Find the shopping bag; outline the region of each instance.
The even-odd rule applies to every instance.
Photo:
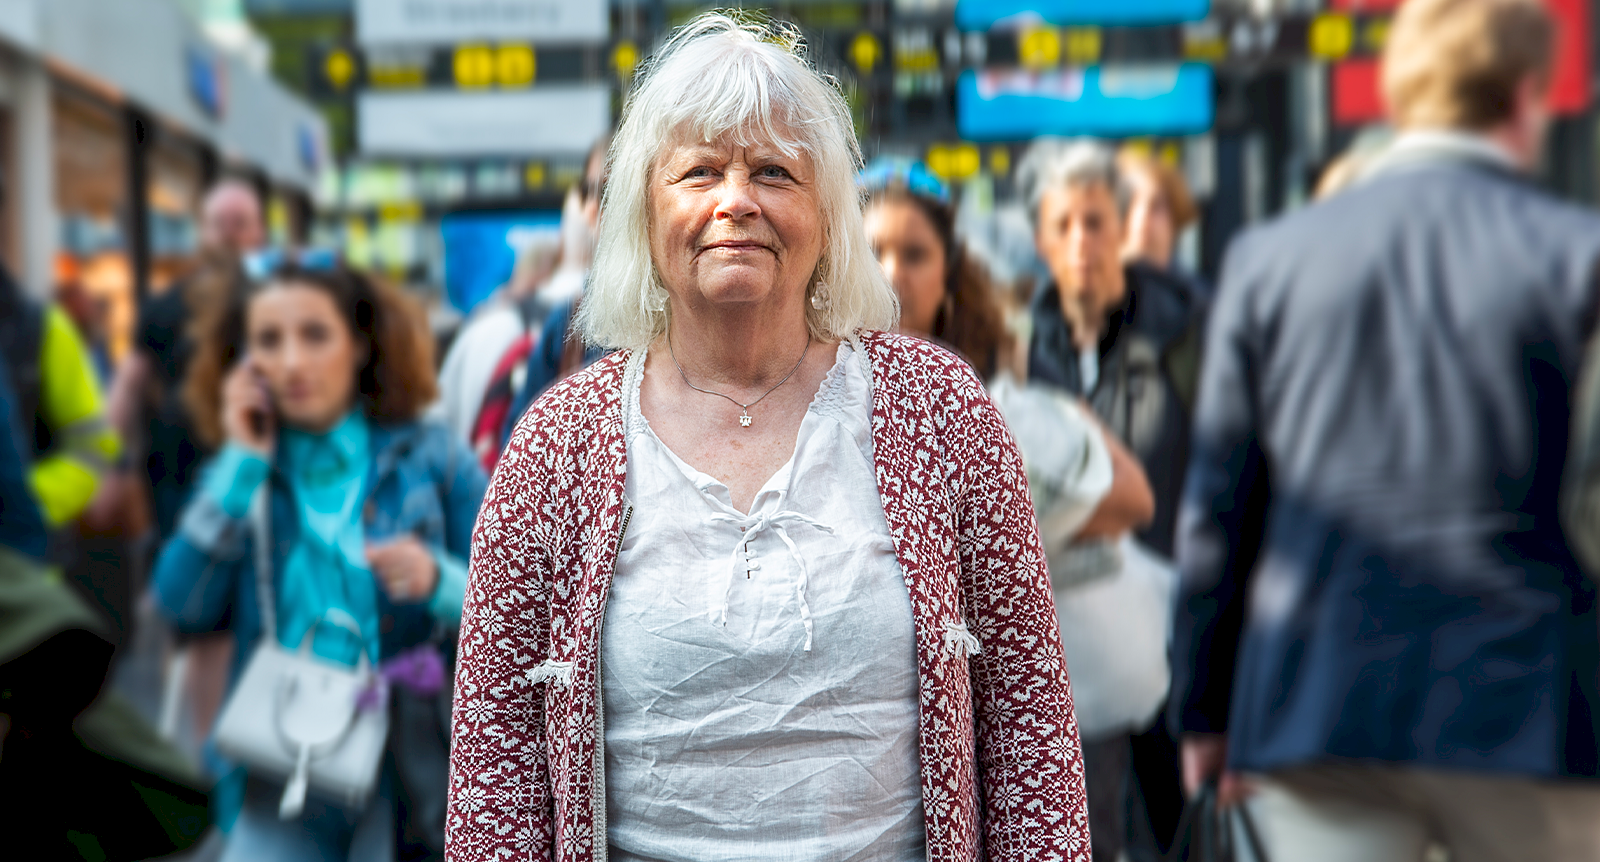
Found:
[[[1271,862],[1254,820],[1247,807],[1242,804],[1223,809],[1217,804],[1217,787],[1214,780],[1206,783],[1186,805],[1178,826],[1172,847],[1164,862]]]

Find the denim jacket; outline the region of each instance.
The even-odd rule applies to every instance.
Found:
[[[443,426],[425,421],[391,425],[372,424],[370,443],[374,461],[362,510],[367,538],[377,540],[410,533],[432,549],[440,571],[437,593],[431,600],[397,605],[378,589],[382,659],[431,639],[441,626],[453,629],[459,622],[471,534],[488,480],[468,449]],[[180,631],[195,633],[232,629],[238,639],[234,674],[249,658],[261,636],[261,609],[256,595],[253,541],[248,518],[230,517],[210,494],[196,493],[187,504],[174,537],[164,546],[154,568],[151,588],[157,606]],[[272,556],[275,586],[297,537],[298,518],[285,480],[274,470],[268,478],[271,489]]]

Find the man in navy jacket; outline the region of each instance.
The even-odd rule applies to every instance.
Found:
[[[1409,0],[1396,18],[1385,54],[1384,89],[1400,138],[1355,189],[1241,237],[1230,252],[1210,319],[1179,538],[1181,584],[1175,631],[1172,721],[1181,738],[1187,786],[1220,777],[1224,802],[1250,795],[1272,858],[1302,860],[1421,860],[1429,844],[1443,844],[1453,860],[1600,859],[1600,782],[1596,782],[1600,710],[1600,641],[1593,586],[1579,571],[1558,518],[1557,499],[1567,445],[1571,390],[1595,316],[1600,219],[1541,194],[1525,177],[1542,148],[1554,28],[1537,0]]]

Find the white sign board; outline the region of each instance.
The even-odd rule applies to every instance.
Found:
[[[602,0],[356,0],[357,39],[362,45],[427,44],[452,44],[471,41],[562,43],[605,41],[609,36],[609,3]]]
[[[611,92],[606,84],[543,86],[527,90],[471,93],[452,91],[364,92],[358,98],[358,134],[363,155],[458,158],[541,156],[584,153],[611,125]]]

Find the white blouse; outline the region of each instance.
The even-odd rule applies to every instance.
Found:
[[[926,858],[918,744],[918,684],[914,626],[909,597],[880,503],[872,459],[870,379],[864,356],[847,341],[801,423],[793,458],[759,491],[747,515],[733,508],[727,486],[682,461],[657,438],[638,408],[644,354],[635,354],[626,372],[627,494],[635,509],[619,555],[604,624],[601,659],[610,857],[623,862],[837,860],[904,862]]]

